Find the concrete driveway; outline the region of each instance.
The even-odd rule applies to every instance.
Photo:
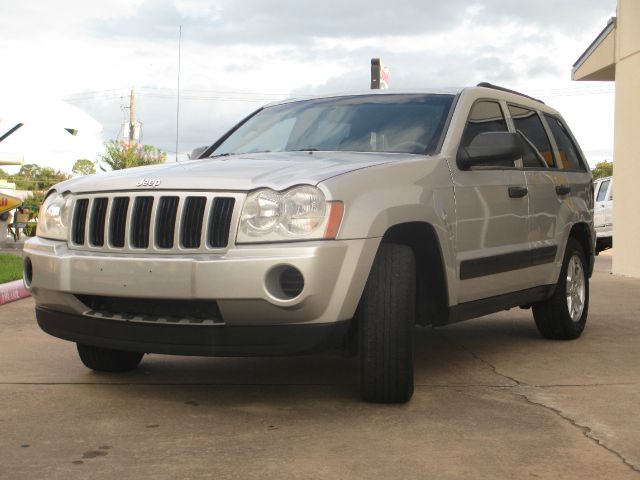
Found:
[[[334,353],[307,357],[254,359],[220,359],[147,356],[138,371],[122,375],[97,374],[85,369],[77,358],[74,345],[46,336],[35,324],[31,298],[0,307],[0,479],[133,478],[174,479],[178,478],[253,479],[311,478],[422,479],[492,478],[607,479],[640,478],[640,280],[610,276],[601,259],[593,279],[589,324],[581,339],[571,342],[546,341],[538,336],[530,312],[517,309],[440,329],[417,329],[416,392],[410,404],[399,406],[370,405],[359,401],[355,392],[356,362]]]

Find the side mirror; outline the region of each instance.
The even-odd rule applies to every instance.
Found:
[[[193,149],[189,155],[189,159],[191,160],[198,159],[202,153],[207,150],[210,146],[202,146],[194,149]]]
[[[517,133],[505,132],[484,132],[479,134],[474,138],[469,146],[459,148],[456,159],[458,167],[462,170],[466,170],[475,165],[479,165],[487,163],[513,161],[522,157],[523,150],[522,141]]]

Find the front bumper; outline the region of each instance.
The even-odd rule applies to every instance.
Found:
[[[212,326],[176,325],[141,323],[100,319],[49,310],[45,308],[36,307],[37,322],[44,331],[56,337],[83,344],[106,348],[149,353],[212,356],[263,356],[308,353],[342,345],[348,330],[349,321],[336,322],[325,324],[250,326]]]
[[[25,244],[23,256],[31,262],[32,276],[29,287],[38,307],[47,310],[91,318],[91,309],[80,301],[76,295],[90,295],[148,299],[213,300],[217,302],[224,326],[261,326],[307,324],[327,324],[352,318],[362,292],[379,243],[380,238],[349,240],[312,242],[235,247],[222,254],[168,255],[99,253],[69,249],[65,242],[48,240],[36,237]],[[300,271],[304,279],[304,288],[298,296],[290,299],[276,298],[267,286],[269,272],[284,265],[294,267]]]

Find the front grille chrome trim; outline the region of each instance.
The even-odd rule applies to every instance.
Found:
[[[201,253],[221,253],[226,251],[235,240],[241,205],[246,195],[242,193],[230,192],[155,191],[143,191],[81,194],[75,195],[72,211],[82,216],[84,211],[85,225],[75,230],[72,228],[69,235],[69,248],[73,250],[120,253],[196,254]],[[183,225],[188,199],[202,197],[204,203],[196,210],[196,221],[202,222],[198,229],[190,229]],[[151,203],[148,229],[138,230],[139,236],[134,237],[136,214],[140,219],[140,203],[144,197],[151,197],[146,201]],[[212,245],[210,238],[210,233],[213,223],[222,221],[225,238]],[[221,202],[231,206],[231,214],[221,219],[214,216],[221,210],[214,207]],[[95,218],[94,209],[105,203],[103,228],[99,221],[101,213]],[[94,244],[93,240],[96,227],[103,236],[102,245]],[[171,209],[175,208],[175,221],[171,222],[164,210],[168,205]],[[183,231],[192,231],[192,242],[183,243]],[[173,244],[165,237],[173,233]],[[162,232],[164,236],[161,242],[158,237]],[[193,238],[197,234],[199,239]]]

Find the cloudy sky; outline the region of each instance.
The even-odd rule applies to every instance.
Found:
[[[476,0],[396,0],[390,3],[359,0],[104,0],[95,3],[84,0],[32,0],[20,2],[0,0],[0,66],[0,135],[19,120],[26,125],[0,145],[0,159],[11,154],[25,155],[25,162],[51,166],[69,171],[77,158],[96,158],[104,141],[121,136],[121,125],[128,117],[128,98],[131,88],[135,89],[137,118],[142,124],[142,142],[158,146],[175,158],[179,29],[182,25],[179,154],[184,155],[194,147],[211,142],[243,116],[264,103],[291,96],[363,90],[369,87],[370,58],[379,56],[390,69],[390,90],[472,85],[480,81],[489,81],[539,97],[562,112],[592,164],[613,155],[613,83],[570,82],[571,66],[615,13],[615,0]],[[67,135],[61,127],[78,128],[77,137]]]

